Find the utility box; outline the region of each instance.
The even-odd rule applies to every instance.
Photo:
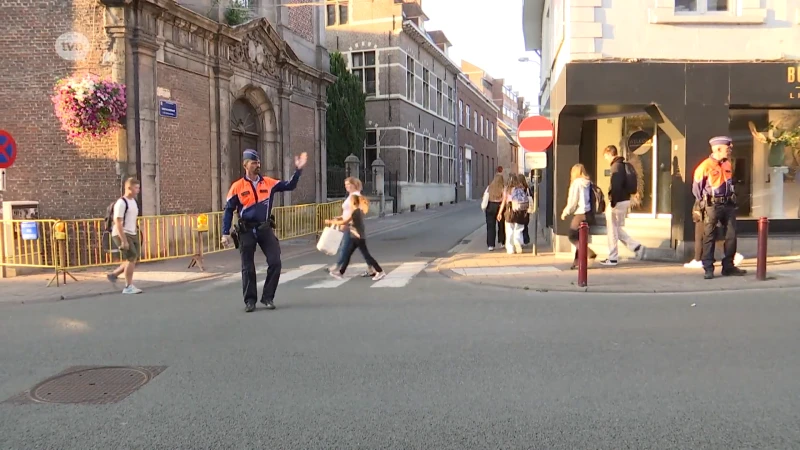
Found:
[[[2,226],[0,230],[0,267],[0,278],[13,277],[17,275],[18,269],[39,261],[42,256],[40,251],[44,237],[39,221],[39,201],[3,201],[2,206]]]

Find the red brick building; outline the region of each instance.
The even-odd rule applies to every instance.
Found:
[[[97,1],[47,2],[40,0],[24,0],[0,6],[0,19],[7,29],[0,39],[5,62],[0,67],[0,97],[6,107],[0,110],[0,127],[13,134],[20,150],[15,165],[7,171],[7,189],[2,199],[40,201],[40,218],[98,217],[104,215],[106,207],[119,194],[122,179],[132,175],[142,180],[141,208],[144,215],[220,210],[231,182],[241,175],[241,155],[243,148],[255,148],[261,153],[263,173],[281,179],[293,173],[293,155],[305,151],[310,157],[298,188],[277,201],[294,204],[322,201],[325,196],[325,87],[334,80],[327,70],[327,52],[319,44],[325,35],[321,6],[290,8],[291,14],[275,17],[276,25],[263,17],[233,28],[170,1],[140,0],[105,6]],[[55,114],[50,98],[57,79],[88,74],[127,85],[128,110],[123,129],[97,141],[75,145],[68,143]],[[70,41],[73,57],[64,60],[55,49],[61,35],[78,32],[86,39]],[[162,105],[177,109],[177,117],[159,113]],[[209,14],[204,5],[192,5],[194,9]]]

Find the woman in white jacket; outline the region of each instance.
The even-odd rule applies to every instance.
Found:
[[[587,216],[591,211],[591,195],[592,183],[588,174],[585,168],[582,164],[575,164],[572,168],[570,174],[571,179],[569,188],[567,205],[565,207],[561,215],[561,220],[566,220],[566,216],[573,215],[570,225],[570,230],[568,236],[569,240],[576,248],[572,269],[576,269],[578,262],[578,253],[577,249],[579,241],[579,234],[578,230],[581,223],[587,221]],[[598,255],[587,246],[589,260],[595,260]]]

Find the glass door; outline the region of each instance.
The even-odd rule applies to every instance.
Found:
[[[665,150],[659,141],[667,136],[659,133],[657,127],[652,118],[645,114],[624,117],[622,134],[621,149],[626,161],[634,167],[638,175],[638,193],[631,198],[630,217],[642,217],[655,218],[663,209],[663,201],[660,197],[669,191],[669,178],[665,188],[663,187],[665,180],[663,176],[662,160],[659,156],[659,151],[665,152],[668,157],[670,152]]]

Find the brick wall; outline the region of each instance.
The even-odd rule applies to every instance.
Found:
[[[289,28],[291,29],[300,36],[310,42],[314,43],[314,29],[313,18],[314,6],[301,7],[295,6],[291,6],[287,8],[289,12]],[[315,3],[315,0],[287,0],[286,3],[291,5],[294,4]]]
[[[292,194],[292,204],[315,203],[315,185],[317,181],[315,153],[314,124],[314,111],[310,108],[295,104],[290,104],[290,120],[292,133],[291,140],[291,148],[288,156],[293,164],[294,156],[304,152],[308,152],[308,160],[296,190]]]
[[[211,127],[209,113],[210,100],[209,81],[206,77],[159,63],[157,70],[158,86],[170,90],[171,100],[177,103],[178,118],[158,117],[158,159],[160,167],[160,198],[162,214],[185,213],[193,213],[209,211],[211,203],[211,162],[210,131]]]
[[[90,72],[103,77],[110,77],[110,68],[98,66],[102,56],[103,20],[103,7],[93,0],[81,0],[56,2],[39,0],[0,1],[0,18],[4,31],[0,34],[3,62],[0,66],[0,97],[4,106],[0,111],[0,127],[14,135],[19,151],[15,165],[7,171],[7,190],[3,200],[32,200],[40,202],[40,215],[45,218],[71,218],[104,216],[108,205],[120,192],[120,181],[115,169],[117,153],[115,135],[88,144],[74,145],[67,143],[65,132],[61,131],[50,97],[56,80],[62,77]],[[60,58],[55,50],[56,39],[67,31],[77,31],[86,36],[90,43],[90,49],[83,62],[72,62]]]

